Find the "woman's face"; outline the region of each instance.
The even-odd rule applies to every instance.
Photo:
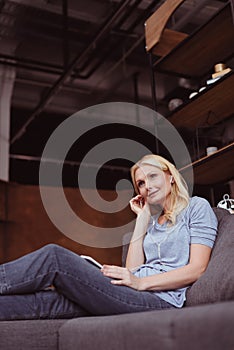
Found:
[[[144,198],[145,201],[150,205],[159,205],[165,207],[166,201],[170,196],[171,190],[171,181],[170,183],[171,176],[169,172],[165,172],[158,168],[154,166],[148,165],[143,165],[135,171],[135,179],[139,192]]]

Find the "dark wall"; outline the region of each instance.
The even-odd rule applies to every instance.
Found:
[[[91,255],[102,263],[117,264],[121,264],[121,257],[122,247],[104,248],[97,248],[81,244],[67,237],[58,230],[49,219],[41,200],[39,189],[37,186],[31,186],[0,182],[0,263],[14,259],[43,246],[48,243],[56,243],[68,248],[79,254]],[[98,212],[87,206],[82,200],[80,193],[77,189],[70,188],[66,188],[65,193],[70,205],[75,212],[79,213],[83,220],[87,221],[91,224],[103,227],[111,227],[123,224],[135,218],[128,207],[126,209],[113,214],[106,215]],[[102,190],[100,193],[103,198],[110,201],[116,197],[115,191],[108,191]],[[48,187],[48,191],[53,191],[56,189]],[[90,196],[92,190],[87,190]]]

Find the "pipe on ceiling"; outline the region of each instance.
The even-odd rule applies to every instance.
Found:
[[[0,57],[0,63],[3,65],[8,65],[30,70],[56,75],[61,75],[64,70],[64,66],[48,64],[42,62],[24,58],[13,56],[1,54]],[[85,80],[91,77],[92,74],[98,69],[105,59],[106,59],[112,54],[112,50],[116,49],[116,44],[117,46],[122,43],[122,39],[118,40],[117,45],[115,41],[111,48],[109,46],[108,54],[104,53],[100,56],[98,60],[87,73],[83,74],[79,73],[82,69],[87,68],[87,67],[92,59],[86,61],[84,65],[78,69],[74,69],[72,77],[74,79],[78,79]],[[124,31],[124,35],[128,37],[128,35],[138,24],[142,16],[139,16],[131,25],[125,33]],[[137,5],[144,0],[139,0],[130,8],[130,12],[120,21],[119,25],[121,25],[128,15],[130,15],[136,5]],[[146,14],[153,9],[155,5],[153,1],[145,11],[144,9],[144,14]],[[65,58],[64,61],[68,61]]]
[[[62,66],[49,64],[29,59],[13,56],[1,54],[0,57],[0,63],[4,65],[9,65],[30,70],[52,74],[62,74],[64,67]],[[103,63],[104,59],[112,54],[112,49],[116,49],[116,42],[114,42],[113,46],[108,49],[109,55],[105,53],[100,57],[98,62],[85,74],[77,73],[90,64],[90,60],[86,61],[85,64],[78,69],[74,69],[74,73],[73,78],[78,79],[84,80],[89,78],[99,67]],[[127,38],[132,30],[138,25],[140,20],[142,21],[142,17],[146,17],[149,15],[149,11],[150,13],[161,0],[157,0],[152,2],[143,12],[143,16],[140,14],[131,25],[124,34]],[[134,10],[143,0],[137,0],[130,8],[128,12],[122,18],[118,23],[119,26],[121,26],[131,14]],[[65,18],[67,16],[67,12],[66,5],[68,4],[63,4],[63,14]],[[64,23],[64,30],[67,31],[67,23]],[[122,40],[120,39],[117,45],[121,44]],[[64,44],[64,47],[68,43]],[[67,2],[67,0],[62,1]],[[64,43],[66,40],[64,38]],[[64,18],[64,22],[66,21]]]
[[[102,38],[108,31],[112,25],[118,17],[122,13],[132,0],[123,0],[116,11],[103,26],[97,34],[93,41],[89,44],[82,54],[75,58],[60,77],[42,99],[38,105],[30,116],[19,130],[15,134],[10,141],[11,146],[15,141],[21,138],[26,131],[26,129],[32,122],[44,109],[50,102],[54,95],[56,95],[66,80],[72,73],[74,69],[93,48]]]
[[[49,64],[33,60],[7,55],[1,54],[0,57],[0,63],[4,65],[9,65],[30,70],[52,74],[58,75],[62,74],[64,67],[62,66]],[[180,30],[187,21],[197,13],[208,3],[211,1],[209,0],[201,0],[192,12],[188,12],[182,19],[177,21],[171,28],[175,30]],[[88,79],[99,67],[101,63],[103,63],[104,58],[108,57],[105,52],[104,55],[100,57],[99,61],[85,74],[77,73],[79,72],[90,63],[87,61],[78,69],[73,70],[74,73],[73,78],[78,79]],[[129,27],[126,33],[126,37],[137,25],[140,19],[138,19]],[[144,12],[147,14],[153,9],[154,9],[156,5],[153,1],[147,8]],[[130,8],[130,13],[125,14],[124,18],[118,23],[121,25],[128,15],[132,12],[132,8],[137,4],[144,0],[140,0]],[[111,47],[109,50],[109,56],[113,52]],[[233,6],[234,0],[231,0],[232,8]],[[114,43],[115,47],[116,49],[116,43]],[[157,4],[160,1],[156,1]],[[64,61],[68,61],[65,58]],[[13,62],[9,62],[10,59]],[[68,1],[64,0],[62,1]]]
[[[70,59],[69,46],[68,27],[68,0],[63,0],[62,3],[63,24],[63,52],[64,68],[68,67]]]
[[[74,60],[67,69],[55,83],[38,105],[34,111],[22,127],[18,131],[13,137],[10,142],[11,145],[25,133],[26,129],[31,123],[35,118],[36,116],[40,114],[49,103],[55,94],[57,93],[64,82],[72,73],[79,62],[84,58],[86,54],[88,54],[97,43],[106,33],[112,24],[119,15],[125,8],[131,0],[124,0],[120,5],[114,16],[107,21],[94,39],[83,52],[80,56],[75,58]],[[139,38],[127,52],[105,75],[106,76],[114,71],[126,58],[144,39],[144,35]],[[192,17],[195,13],[199,11],[200,8],[206,4],[208,0],[200,0],[199,5],[190,13],[186,16],[187,18]],[[98,82],[97,86],[104,80],[102,79]],[[179,27],[179,23],[174,26],[172,26],[172,30],[176,25]],[[180,21],[183,22],[183,20]]]
[[[86,163],[78,161],[62,160],[55,159],[49,158],[43,158],[43,162],[49,163],[52,164],[76,166],[80,166],[82,163],[82,166],[95,168],[99,169],[100,168],[100,164],[92,163]],[[17,154],[10,154],[10,158],[16,160],[40,162],[41,161],[41,157],[32,156]],[[128,173],[129,173],[129,168],[122,166],[114,165],[102,164],[102,169],[118,171],[122,171]]]

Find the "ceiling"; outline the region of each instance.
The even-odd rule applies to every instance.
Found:
[[[136,103],[152,108],[151,89],[151,78],[148,57],[145,50],[144,31],[144,22],[164,1],[146,0],[87,0],[83,1],[71,0],[0,0],[0,65],[6,70],[12,70],[15,75],[11,104],[11,157],[10,180],[25,183],[38,183],[38,165],[42,151],[49,136],[60,123],[74,113],[88,107],[101,103],[118,101]],[[190,34],[206,21],[228,1],[217,0],[186,0],[176,11],[167,26]],[[172,96],[178,85],[184,85],[187,90],[195,82],[181,80],[178,78],[159,75],[157,79],[157,94],[160,112],[167,113],[168,96]],[[72,161],[79,161],[79,157],[72,155]]]

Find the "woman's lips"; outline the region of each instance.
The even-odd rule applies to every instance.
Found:
[[[148,197],[151,197],[158,193],[159,190],[155,190],[157,191],[154,191],[148,194]]]

